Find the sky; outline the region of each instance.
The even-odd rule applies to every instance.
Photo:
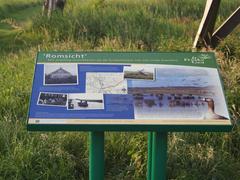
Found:
[[[145,65],[132,65],[130,66],[126,66],[124,67],[124,71],[128,71],[139,72],[137,71],[146,72],[153,73],[154,71],[154,67],[153,66]]]
[[[218,85],[219,80],[215,78],[218,78],[218,73],[216,69],[209,68],[183,67],[177,66],[179,67],[164,66],[166,67],[156,67],[156,79],[155,81],[147,80],[132,80],[128,83],[129,87],[180,87],[178,86],[185,87],[204,87]]]

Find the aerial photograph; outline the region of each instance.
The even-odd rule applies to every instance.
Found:
[[[172,119],[170,118],[179,119],[229,119],[229,117],[223,92],[222,92],[220,79],[218,77],[218,73],[216,69],[206,68],[187,67],[179,66],[155,65],[156,69],[156,81],[141,81],[133,80],[129,82],[128,92],[134,96],[135,118],[140,119]]]

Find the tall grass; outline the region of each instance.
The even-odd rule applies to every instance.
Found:
[[[21,10],[25,8],[29,8],[40,4],[40,0],[6,0],[8,1],[4,0],[0,0],[0,20],[5,18],[9,16],[8,15],[15,12],[19,10]]]
[[[36,38],[34,34],[26,32],[27,29],[31,27],[31,17],[35,12],[35,14],[40,12],[40,0],[7,0],[9,1],[0,0],[0,51],[8,51],[21,49],[29,47],[31,43],[31,45],[38,43],[38,38]]]
[[[67,3],[64,15],[63,17],[57,13],[49,20],[38,16],[34,21],[33,27],[33,31],[42,34],[43,40],[56,41],[72,40],[82,42],[87,41],[92,44],[92,48],[99,45],[105,39],[117,39],[123,46],[132,45],[141,50],[146,50],[150,51],[159,50],[166,50],[168,45],[172,47],[172,43],[178,44],[179,40],[181,45],[177,46],[181,50],[190,50],[191,44],[197,31],[200,20],[202,16],[205,4],[205,1],[192,1],[187,0],[177,1],[174,0],[144,1],[137,0],[133,1],[110,1],[78,1],[72,0]],[[234,0],[230,2],[225,0],[221,5],[220,15],[218,19],[218,24],[222,22],[236,7],[238,0]],[[172,50],[178,50],[176,48]]]

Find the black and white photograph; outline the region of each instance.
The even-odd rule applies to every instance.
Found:
[[[67,94],[59,93],[42,92],[40,92],[37,105],[50,106],[58,106],[65,107],[67,103]]]
[[[103,94],[99,93],[70,93],[72,94],[68,94],[68,104],[67,109],[70,110],[89,110],[100,109],[104,109],[104,99]]]
[[[78,71],[77,64],[65,63],[59,64],[51,63],[48,64],[44,64],[44,85],[77,85],[78,83]]]
[[[154,80],[155,78],[155,68],[151,66],[143,65],[132,65],[130,66],[125,66],[124,69],[124,79],[128,79],[143,80]]]

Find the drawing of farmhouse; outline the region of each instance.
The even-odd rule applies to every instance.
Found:
[[[45,84],[53,84],[51,85],[58,84],[77,84],[77,76],[72,75],[71,73],[64,69],[64,68],[61,67],[52,72],[48,74],[45,74]]]

